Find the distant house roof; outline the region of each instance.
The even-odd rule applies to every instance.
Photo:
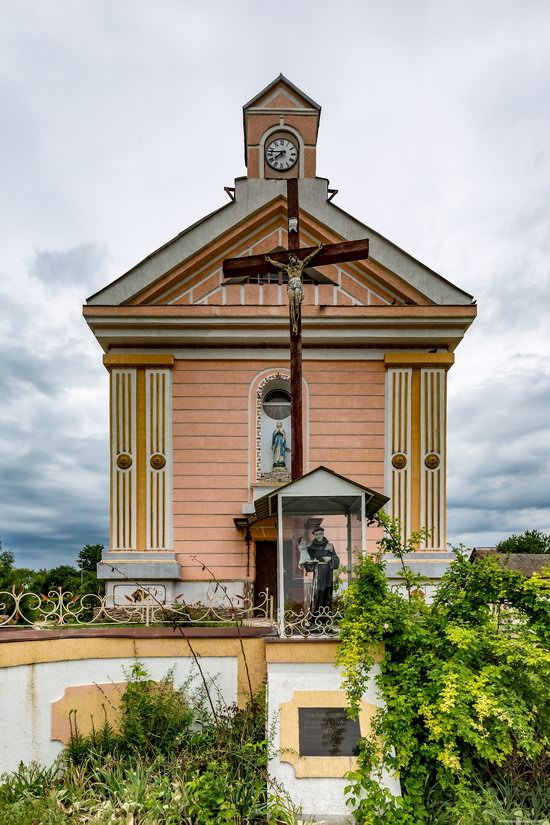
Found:
[[[492,556],[496,557],[498,562],[501,567],[521,573],[528,578],[535,573],[542,573],[544,568],[550,571],[550,555],[546,554],[506,553],[501,553],[497,552],[496,547],[481,547],[479,548],[474,548],[470,557],[471,562]]]

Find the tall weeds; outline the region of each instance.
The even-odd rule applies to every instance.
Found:
[[[188,688],[176,688],[171,672],[159,683],[152,682],[142,665],[136,661],[128,678],[128,686],[123,696],[117,730],[107,723],[85,736],[80,733],[77,719],[71,718],[71,740],[55,766],[49,769],[21,765],[16,773],[2,777],[0,788],[0,822],[12,825],[48,825],[102,823],[125,825],[252,825],[256,823],[278,823],[289,825],[296,822],[296,816],[282,791],[271,784],[267,772],[268,749],[265,726],[265,704],[262,696],[254,696],[245,708],[227,707],[218,701],[214,718],[204,691],[193,694]]]

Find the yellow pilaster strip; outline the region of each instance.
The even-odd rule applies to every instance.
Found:
[[[445,527],[446,511],[446,402],[447,370],[440,368],[421,368],[422,405],[421,414],[424,425],[421,443],[421,526],[429,532],[423,545],[423,549],[440,551],[446,549]]]
[[[442,468],[443,476],[443,499],[441,503],[441,548],[447,550],[446,529],[446,500],[447,484],[446,486],[447,468],[447,375],[445,373],[443,387],[443,398],[442,419],[441,423],[442,431],[442,442],[443,464]]]
[[[146,463],[146,398],[145,369],[137,369],[136,417],[136,467],[137,495],[136,506],[137,550],[145,550],[147,546],[146,532],[146,474],[147,470]]]
[[[421,497],[420,493],[421,477],[421,393],[420,370],[415,368],[412,372],[411,391],[411,464],[410,468],[411,478],[411,515],[410,532],[417,532],[420,528],[421,521],[420,512]]]
[[[114,468],[114,457],[116,448],[114,444],[114,415],[115,411],[113,401],[113,383],[118,379],[110,371],[109,378],[109,471],[109,479],[110,501],[109,510],[110,516],[109,520],[110,530],[110,536],[109,551],[115,547],[114,524],[114,505],[115,501],[114,490],[114,485],[116,482],[116,474]]]

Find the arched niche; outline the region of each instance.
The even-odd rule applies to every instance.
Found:
[[[290,406],[290,376],[283,373],[276,373],[263,379],[257,389],[257,440],[256,479],[260,480],[272,472],[290,473],[291,467],[291,429]],[[277,429],[284,434],[277,439],[279,443],[283,442],[286,448],[283,459],[281,449],[278,455],[278,462],[274,465],[273,439],[274,433]]]

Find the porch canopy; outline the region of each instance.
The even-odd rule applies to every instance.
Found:
[[[341,475],[323,466],[319,466],[300,478],[279,487],[256,500],[254,522],[278,514],[278,497],[284,497],[285,514],[308,515],[306,514],[321,511],[327,514],[346,513],[359,497],[364,499],[365,517],[370,519],[389,501],[388,497]]]

